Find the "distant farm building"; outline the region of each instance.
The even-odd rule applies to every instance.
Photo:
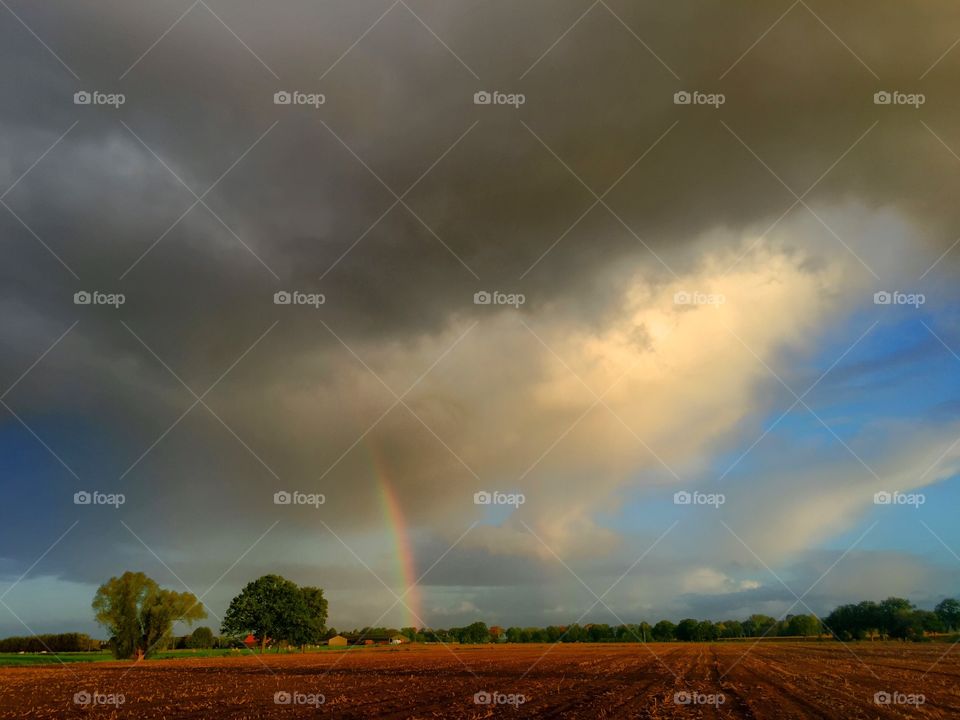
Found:
[[[337,635],[330,638],[327,642],[328,646],[343,647],[348,645],[348,638],[342,635]]]
[[[342,638],[350,645],[397,645],[410,642],[409,638],[401,634],[387,635],[372,634],[370,635],[352,635]]]

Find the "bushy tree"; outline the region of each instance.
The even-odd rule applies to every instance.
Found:
[[[263,576],[247,584],[240,593],[232,600],[222,621],[221,632],[227,635],[244,636],[249,633],[257,639],[263,652],[269,640],[289,642],[298,645],[318,643],[323,639],[327,614],[327,603],[321,588],[299,586],[283,577],[271,574]]]
[[[677,640],[684,641],[693,641],[697,639],[698,629],[699,624],[697,620],[689,618],[681,620],[676,627],[675,635]]]
[[[752,614],[744,624],[745,629],[749,626],[751,630],[750,636],[757,637],[762,637],[773,634],[775,628],[777,623],[776,619],[767,615],[761,614]]]
[[[160,644],[169,640],[174,623],[181,621],[189,624],[207,616],[204,607],[192,593],[186,592],[181,593],[160,588],[157,583],[141,572],[127,572],[119,577],[114,577],[99,587],[92,604],[97,621],[111,632],[113,652],[118,659],[147,656]]]
[[[952,598],[944,598],[935,608],[935,612],[946,630],[953,631],[960,629],[960,601]]]
[[[676,628],[675,624],[667,620],[661,620],[652,628],[652,636],[655,641],[664,642],[671,641],[676,639]]]
[[[819,635],[821,630],[820,622],[814,615],[795,615],[789,617],[786,624],[785,633],[791,636],[801,636],[806,637]]]
[[[289,640],[295,644],[302,646],[319,644],[324,638],[325,628],[328,612],[328,602],[325,598],[321,588],[309,586],[304,586],[299,589],[304,605],[304,613],[297,624],[297,628]]]
[[[206,649],[213,648],[215,643],[215,637],[211,628],[204,626],[199,626],[187,638],[185,643],[187,648],[196,649]]]

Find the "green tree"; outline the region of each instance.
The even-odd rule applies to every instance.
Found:
[[[954,631],[960,628],[960,601],[952,598],[946,598],[936,605],[934,610],[945,628],[949,631]]]
[[[662,642],[673,641],[676,637],[676,628],[675,624],[667,620],[661,620],[652,628],[652,636],[655,641]]]
[[[775,618],[762,614],[754,614],[749,617],[743,626],[746,628],[748,624],[752,627],[752,636],[762,637],[769,634],[772,634],[777,622]]]
[[[880,632],[888,637],[900,639],[910,637],[913,633],[913,617],[914,605],[906,599],[894,597],[890,597],[880,603]]]
[[[250,632],[257,640],[264,651],[268,640],[289,641],[301,644],[304,639],[310,637],[316,626],[311,624],[311,615],[305,595],[296,584],[280,576],[271,574],[263,576],[247,584],[240,593],[232,600],[222,621],[221,632],[226,635],[243,636]]]
[[[716,640],[719,636],[719,631],[716,625],[712,622],[708,620],[698,622],[696,633],[696,640],[701,641],[709,641]]]
[[[195,629],[187,639],[186,646],[193,649],[206,649],[214,647],[215,639],[213,631],[209,627],[201,626]]]
[[[676,627],[676,639],[682,641],[693,641],[698,639],[698,632],[699,624],[697,620],[688,618],[686,619],[682,619]]]
[[[739,638],[744,636],[744,632],[743,623],[736,620],[726,620],[721,623],[722,627],[721,633],[721,637],[728,638]]]
[[[806,637],[820,635],[820,622],[814,615],[795,615],[788,618],[786,629],[786,634],[792,636],[801,636]]]
[[[462,635],[461,642],[466,643],[488,643],[490,639],[489,629],[484,622],[479,621],[473,623],[465,628]]]
[[[300,646],[319,644],[324,639],[328,609],[328,602],[324,597],[322,588],[303,585],[299,590],[303,600],[304,608],[300,609],[302,613],[297,622],[297,628],[290,640]]]
[[[186,592],[181,593],[160,588],[157,583],[143,573],[126,571],[121,577],[113,577],[98,588],[92,604],[97,622],[110,631],[114,655],[119,659],[148,656],[160,642],[169,640],[174,623],[181,621],[189,624],[207,616],[204,607],[192,593]]]

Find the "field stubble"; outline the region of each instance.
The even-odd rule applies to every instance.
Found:
[[[846,646],[833,642],[752,644],[746,643],[614,645],[426,646],[292,655],[186,659],[127,663],[114,662],[0,669],[0,718],[266,718],[325,717],[350,718],[483,718],[492,716],[570,718],[824,718],[960,718],[960,649],[939,659],[949,647],[941,644],[864,643]]]

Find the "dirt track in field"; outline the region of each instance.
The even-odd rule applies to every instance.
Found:
[[[744,643],[449,647],[423,646],[296,655],[150,661],[143,663],[96,663],[27,668],[0,668],[0,718],[294,718],[298,717],[377,718],[484,718],[493,716],[563,718],[719,718],[790,719],[960,718],[960,649],[941,644],[868,643],[845,646],[835,642],[748,644]],[[76,693],[97,694],[97,702],[83,706],[73,702]],[[498,704],[477,704],[475,693],[497,694]],[[884,703],[875,701],[875,693],[890,693],[891,703]],[[290,704],[277,704],[275,695],[289,692]],[[123,696],[123,705],[109,704],[110,696]]]

